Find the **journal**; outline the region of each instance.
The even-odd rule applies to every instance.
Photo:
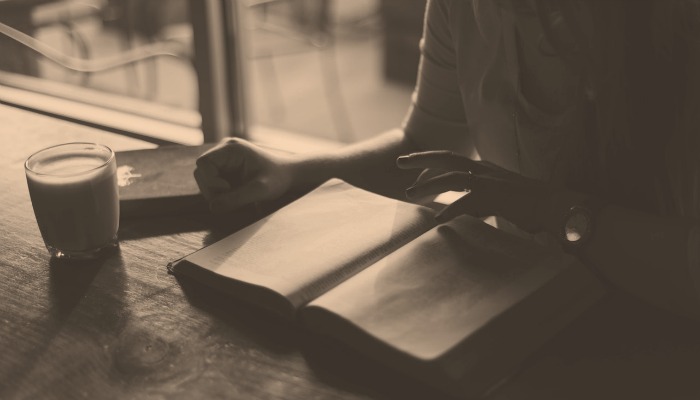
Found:
[[[221,240],[168,265],[172,273],[194,279],[270,311],[284,318],[297,320],[311,331],[329,336],[405,373],[452,394],[471,396],[483,393],[514,370],[524,359],[603,295],[603,289],[593,275],[573,257],[561,251],[538,245],[533,241],[505,233],[477,219],[465,216],[436,227],[432,209],[383,197],[354,187],[342,181],[331,181],[276,212]]]

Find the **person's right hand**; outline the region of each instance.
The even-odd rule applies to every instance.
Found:
[[[202,194],[208,202],[212,212],[218,213],[230,211],[249,204],[277,198],[290,189],[292,182],[292,174],[291,169],[293,162],[291,158],[271,153],[245,140],[236,138],[229,138],[203,154],[197,159],[194,176]]]

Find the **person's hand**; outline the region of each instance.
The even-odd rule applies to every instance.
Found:
[[[274,154],[242,139],[234,138],[229,138],[203,154],[197,159],[194,176],[202,194],[208,202],[212,212],[218,213],[230,211],[249,204],[277,198],[287,191],[292,184],[291,167],[292,162],[290,158]]]
[[[405,191],[409,200],[418,199],[448,191],[467,191],[467,194],[442,210],[435,218],[440,222],[445,222],[462,214],[468,214],[477,217],[484,217],[494,215],[504,217],[526,231],[535,232],[543,229],[544,210],[552,190],[546,183],[527,178],[486,162],[472,160],[448,151],[428,151],[399,157],[396,164],[403,169],[424,169],[415,184]]]

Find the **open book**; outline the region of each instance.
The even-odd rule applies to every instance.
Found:
[[[543,343],[602,295],[602,288],[588,270],[565,253],[542,247],[529,240],[510,235],[466,215],[436,227],[431,209],[386,198],[359,189],[340,181],[331,181],[273,214],[168,266],[174,274],[187,276],[256,304],[288,319],[296,318],[311,331],[326,334],[378,360],[452,394],[475,395],[482,393],[502,379]]]

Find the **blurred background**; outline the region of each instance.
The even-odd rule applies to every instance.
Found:
[[[235,21],[224,20],[222,29],[235,39],[225,43],[239,48],[241,56],[236,59],[245,94],[245,106],[246,124],[265,126],[343,142],[354,142],[400,125],[407,110],[416,76],[425,0],[238,0],[234,6],[224,4],[223,9],[235,12]],[[219,23],[215,12],[203,11],[201,16],[191,0],[0,0],[0,84],[105,107],[114,107],[126,112],[149,113],[186,125],[199,126],[202,122],[203,81],[197,72],[197,54],[215,54],[214,37],[205,31]]]

